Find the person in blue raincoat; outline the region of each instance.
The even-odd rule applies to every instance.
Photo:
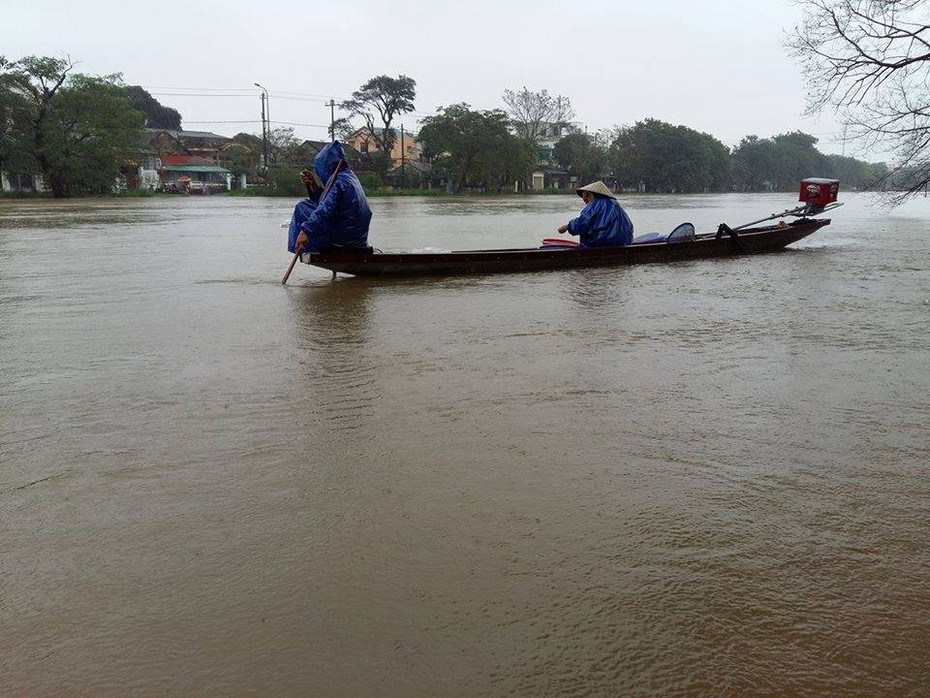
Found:
[[[372,213],[360,181],[348,165],[341,142],[335,141],[324,146],[314,159],[314,170],[324,188],[317,186],[309,172],[301,172],[301,179],[308,187],[308,198],[300,200],[295,206],[289,226],[288,251],[292,253],[303,252],[315,253],[349,248],[366,247],[369,228]]]
[[[581,247],[604,247],[623,246],[631,244],[633,237],[633,224],[626,211],[622,208],[609,188],[600,180],[577,189],[577,194],[582,197],[585,204],[578,217],[559,227],[558,232],[579,236]]]

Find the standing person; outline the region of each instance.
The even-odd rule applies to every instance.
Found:
[[[577,193],[582,199],[585,205],[578,217],[559,227],[557,232],[580,236],[581,247],[604,247],[623,246],[631,244],[633,236],[633,224],[627,213],[618,203],[615,196],[605,184],[600,180],[577,189]]]
[[[332,251],[347,247],[366,247],[370,222],[372,215],[367,199],[359,179],[349,167],[341,143],[333,141],[320,150],[314,159],[314,170],[324,186],[321,190],[309,172],[302,172],[300,178],[308,188],[308,198],[300,200],[295,206],[289,227],[288,248],[290,253]]]

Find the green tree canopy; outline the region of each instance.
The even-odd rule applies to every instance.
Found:
[[[731,177],[730,153],[726,146],[711,136],[683,126],[676,126],[654,119],[648,119],[629,127],[615,129],[609,151],[609,162],[618,181],[625,187],[643,187],[646,191],[677,192],[722,191],[729,188]]]
[[[121,167],[134,162],[140,152],[143,115],[131,107],[119,75],[96,77],[70,73],[75,64],[62,59],[27,57],[13,62],[0,57],[0,108],[4,108],[6,125],[0,133],[0,151],[8,168],[14,171],[29,172],[39,171],[57,199],[77,193],[104,193],[112,190]]]
[[[739,187],[745,191],[776,190],[789,190],[802,179],[812,176],[834,176],[828,158],[816,149],[817,138],[798,131],[775,136],[769,139],[761,139],[756,136],[749,136],[743,139],[733,152],[734,169]]]
[[[743,138],[739,145],[733,150],[734,174],[737,188],[742,191],[762,191],[768,182],[770,187],[776,176],[778,159],[775,142],[771,139],[761,139],[756,135],[751,135]]]
[[[563,137],[554,145],[552,154],[554,161],[573,175],[577,176],[581,182],[590,182],[601,178],[606,165],[606,154],[605,150],[596,146],[594,139],[585,134],[577,133]]]
[[[379,75],[369,80],[353,93],[350,99],[341,103],[340,108],[349,112],[350,116],[361,116],[364,120],[369,132],[381,151],[391,153],[398,134],[392,127],[393,120],[397,115],[414,111],[415,107],[416,84],[415,80],[404,75],[393,78],[386,75]],[[377,112],[380,125],[376,122],[374,112]]]
[[[293,127],[280,127],[272,130],[268,136],[270,165],[266,173],[267,184],[280,193],[286,193],[290,195],[303,195],[305,190],[297,174],[300,170],[313,167],[313,152],[300,140],[295,137]]]
[[[867,163],[851,157],[836,155],[826,155],[826,168],[825,172],[828,177],[840,179],[846,189],[857,190],[874,190],[882,188],[886,183],[886,179],[888,175],[888,168],[885,163]]]
[[[130,105],[135,109],[143,113],[146,127],[151,128],[174,130],[181,130],[181,115],[177,110],[164,106],[142,87],[138,86],[128,86],[126,90]]]
[[[502,110],[473,111],[468,104],[462,103],[440,109],[437,114],[423,119],[418,137],[423,149],[423,156],[433,163],[436,175],[450,180],[459,186],[479,186],[498,191],[512,181],[525,179],[535,162],[535,144],[519,139],[509,132],[509,118]]]

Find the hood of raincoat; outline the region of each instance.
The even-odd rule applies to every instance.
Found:
[[[340,161],[343,161],[345,157],[344,149],[339,141],[333,141],[322,148],[318,154],[314,157],[314,168],[324,187],[325,187]]]

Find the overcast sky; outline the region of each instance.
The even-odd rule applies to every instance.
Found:
[[[705,132],[734,147],[746,134],[767,137],[800,129],[819,138],[822,152],[863,156],[841,142],[839,129],[828,115],[819,119],[804,117],[805,79],[780,42],[798,20],[801,10],[789,0],[636,0],[553,2],[546,0],[477,0],[453,3],[443,0],[308,0],[149,2],[118,0],[1,0],[0,53],[13,60],[29,55],[71,57],[79,72],[96,75],[121,73],[126,84],[142,85],[163,104],[181,112],[183,128],[233,135],[239,132],[261,133],[260,83],[268,90],[272,127],[291,126],[299,138],[325,139],[330,117],[329,98],[341,101],[374,75],[407,75],[417,82],[416,111],[394,123],[416,132],[418,120],[445,106],[465,101],[474,109],[504,108],[502,92],[526,88],[569,98],[579,121],[591,132],[653,118]]]

